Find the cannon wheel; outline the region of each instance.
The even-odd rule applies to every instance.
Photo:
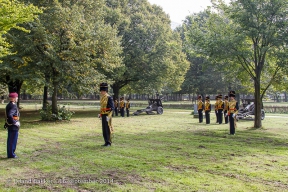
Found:
[[[158,107],[157,110],[157,114],[163,114],[163,108],[162,107]]]
[[[263,110],[261,110],[261,120],[264,120],[265,116],[265,111]]]

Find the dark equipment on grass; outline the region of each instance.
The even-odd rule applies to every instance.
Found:
[[[239,120],[239,119],[248,120],[253,120],[254,118],[255,112],[255,108],[254,99],[243,99],[242,102],[243,104],[243,108],[239,109],[237,116],[236,114],[236,119]],[[264,120],[265,116],[265,112],[263,108],[263,104],[262,103],[261,114],[261,120]]]
[[[163,114],[163,106],[161,100],[162,99],[149,99],[148,104],[149,102],[149,106],[144,109],[138,110],[132,114],[134,115],[138,115],[143,112],[146,112],[148,114],[156,114],[152,111],[156,111],[158,115],[159,114]]]

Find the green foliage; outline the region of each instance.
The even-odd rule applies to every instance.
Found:
[[[123,52],[122,56],[125,67],[106,75],[114,81],[113,88],[114,93],[125,86],[139,93],[144,93],[156,91],[160,91],[163,87],[168,86],[175,91],[179,90],[182,83],[189,64],[186,60],[186,56],[182,51],[182,43],[179,35],[177,32],[173,32],[170,26],[170,19],[159,6],[151,5],[145,0],[133,0],[121,1],[110,0],[106,1],[107,7],[108,6],[105,21],[116,27],[118,31],[118,35],[122,37],[121,45],[123,48]]]
[[[40,112],[41,120],[46,121],[55,121],[60,120],[58,121],[66,120],[70,121],[70,120],[72,116],[75,112],[71,111],[65,107],[65,105],[64,104],[61,108],[58,104],[58,113],[56,114],[52,112],[52,105],[47,104],[46,107],[46,109],[41,109]]]
[[[16,0],[0,0],[0,47],[1,45],[0,53],[0,57],[2,57],[8,55],[10,46],[3,35],[7,33],[11,28],[16,28],[27,32],[28,31],[24,28],[19,26],[19,24],[27,22],[32,21],[37,17],[37,14],[41,13],[41,10],[31,4],[27,5],[20,3]]]
[[[189,28],[185,35],[188,40],[194,47],[194,51],[201,55],[209,58],[209,60],[224,63],[229,66],[229,73],[234,71],[239,74],[244,78],[251,80],[254,87],[255,105],[255,127],[261,127],[261,104],[263,96],[281,68],[285,68],[285,64],[287,64],[287,38],[288,34],[287,30],[288,24],[287,7],[288,5],[286,0],[273,1],[267,0],[256,0],[244,1],[246,0],[232,1],[228,6],[219,0],[214,6],[215,10],[205,10],[208,16],[203,24],[195,21]],[[240,71],[245,71],[246,75]],[[264,78],[263,74],[269,78]],[[266,81],[263,85],[263,80]]]

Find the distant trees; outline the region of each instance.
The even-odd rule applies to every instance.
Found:
[[[105,21],[118,29],[118,36],[122,36],[121,45],[123,48],[123,52],[121,55],[123,59],[124,67],[109,74],[106,75],[114,81],[112,86],[115,96],[118,97],[119,91],[121,88],[128,87],[139,93],[151,93],[151,91],[160,91],[163,87],[168,86],[174,91],[179,90],[185,76],[188,66],[185,54],[181,51],[182,47],[182,43],[179,34],[171,30],[169,18],[160,7],[155,5],[151,6],[146,0],[129,0],[125,1],[109,0],[106,3],[108,8]]]
[[[194,45],[198,54],[209,56],[209,60],[216,62],[225,62],[230,69],[229,71],[238,71],[241,75],[241,71],[245,71],[251,79],[254,86],[255,108],[255,116],[254,127],[258,128],[262,127],[261,114],[262,99],[267,89],[271,84],[277,75],[280,69],[284,67],[287,62],[287,37],[288,17],[287,10],[288,3],[284,0],[275,1],[265,0],[239,0],[233,2],[228,6],[222,3],[214,4],[215,12],[207,10],[208,17],[206,21],[202,26],[197,25],[192,25],[186,35],[190,43]],[[263,88],[263,81],[268,81]],[[264,73],[268,75],[263,76]]]

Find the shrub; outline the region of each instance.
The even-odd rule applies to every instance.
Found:
[[[62,120],[66,120],[70,121],[70,120],[72,116],[75,112],[71,111],[64,106],[64,104],[61,108],[58,104],[58,114],[53,114],[52,111],[52,106],[48,104],[46,105],[46,109],[41,109],[40,112],[41,120],[46,121],[51,121]]]

